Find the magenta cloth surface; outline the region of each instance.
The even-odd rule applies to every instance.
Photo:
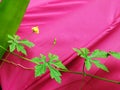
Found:
[[[57,39],[57,43],[55,47],[50,51],[53,53],[59,55],[62,61],[70,70],[81,71],[82,69],[83,60],[79,58],[78,57],[76,53],[71,49],[75,47],[77,48],[86,47],[90,49],[90,50],[99,49],[107,51],[112,50],[116,51],[120,51],[120,0],[31,0],[31,1],[28,8],[20,27],[17,33],[19,35],[23,38],[32,33],[31,28],[34,26],[39,26],[40,30],[40,34],[38,35],[33,34],[29,39],[29,40],[33,41],[36,45],[34,48],[30,49],[26,48],[28,52],[28,58],[32,58],[36,56],[39,56],[40,53],[47,55],[48,50],[52,47],[52,44],[55,37]],[[36,78],[34,78],[34,72],[31,70],[26,70],[20,67],[17,67],[12,65],[8,63],[4,63],[0,69],[0,83],[2,87],[2,90],[80,90],[81,82],[82,82],[82,78],[80,75],[76,75],[68,73],[63,73],[62,79],[62,83],[60,84],[56,83],[55,80],[51,79],[48,72],[40,77]],[[101,59],[101,62],[105,64],[109,69],[110,73],[107,73],[93,66],[89,73],[100,76],[105,77],[109,79],[120,80],[120,61],[115,59],[111,57],[107,58],[109,59]],[[120,90],[120,85],[115,84],[102,81],[89,77],[85,78],[85,83],[82,90]],[[9,60],[19,63],[25,66],[30,68],[34,66],[35,65],[31,63],[20,59],[14,56],[10,55]]]

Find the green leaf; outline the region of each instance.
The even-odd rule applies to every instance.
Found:
[[[49,59],[49,63],[57,67],[58,68],[67,70],[67,69],[64,65],[64,63],[63,65],[61,61],[60,61],[58,56],[50,53],[48,55]]]
[[[82,54],[87,55],[90,53],[88,49],[86,48],[82,48],[80,49],[82,53]]]
[[[13,40],[17,40],[15,41],[20,40],[20,36],[16,35],[14,35],[14,37],[15,39]]]
[[[108,57],[108,53],[104,51],[98,50],[98,49],[94,51],[93,52],[90,57],[95,58],[107,58]]]
[[[21,52],[26,55],[26,50],[24,49],[24,45],[23,47],[19,42],[20,42],[20,37],[18,35],[14,35],[14,36],[9,35],[7,36],[11,39],[7,42],[10,43],[9,48],[10,48],[10,52],[13,52],[16,48],[18,52]]]
[[[31,60],[33,62],[37,64],[43,63],[43,64],[47,63],[46,60],[46,56],[42,54],[40,54],[40,57],[36,57]]]
[[[30,0],[16,0],[18,1],[12,0],[7,1],[9,0],[2,0],[2,2],[0,2],[0,45],[4,47],[6,49],[7,49],[9,44],[7,42],[9,38],[7,37],[9,33],[9,35],[14,35],[18,29],[19,26],[23,17],[27,7]],[[1,47],[0,49],[0,60],[5,52]]]
[[[118,59],[120,59],[120,53],[119,52],[115,52],[111,51],[109,53],[114,57]]]
[[[50,63],[51,62],[54,60],[58,60],[59,57],[56,55],[49,53],[48,55]]]
[[[35,68],[35,77],[37,77],[45,73],[46,71],[46,66],[43,64],[39,64],[41,65],[36,65]]]
[[[16,47],[16,43],[13,43],[9,45],[10,51],[11,52],[13,52],[14,51]]]
[[[88,49],[86,48],[79,48],[81,49],[74,48],[73,50],[77,52],[77,54],[84,58],[87,58],[88,54],[90,53]]]
[[[90,69],[92,65],[90,61],[91,60],[85,60],[85,66],[87,70],[91,70]]]
[[[61,77],[60,79],[61,74],[58,70],[53,67],[53,65],[60,68],[65,69],[67,68],[62,64],[62,62],[58,60],[60,58],[58,56],[50,53],[48,55],[49,61],[46,61],[46,56],[42,54],[41,53],[39,58],[37,57],[33,58],[31,61],[37,64],[35,67],[35,75],[36,77],[42,75],[44,73],[45,73],[47,66],[50,71],[50,75],[52,79],[54,79],[59,83],[61,83]]]
[[[101,64],[99,60],[92,60],[93,63],[99,68],[107,72],[109,72],[108,68],[103,64]]]
[[[32,47],[35,45],[31,42],[27,40],[22,40],[19,42],[31,48]]]
[[[46,63],[46,56],[42,54],[40,54],[40,58],[39,58],[42,62]]]
[[[37,57],[36,57],[31,60],[31,61],[37,64],[38,64],[42,61]]]
[[[9,40],[8,43],[14,43],[14,41],[13,40]]]
[[[18,52],[22,52],[23,54],[27,55],[26,51],[22,45],[17,44],[17,46],[16,44],[17,50]]]
[[[7,36],[11,39],[7,42],[11,44],[9,45],[10,49],[10,52],[13,52],[17,47],[17,51],[20,52],[21,52],[26,55],[26,51],[23,45],[25,45],[29,47],[33,47],[35,45],[33,43],[27,40],[20,40],[20,36],[16,35],[14,35],[14,37],[10,35]]]
[[[8,35],[8,38],[14,40],[14,37],[12,35]]]
[[[8,43],[18,43],[20,39],[21,38],[17,35],[15,35],[11,36],[13,35],[8,35],[9,38]]]
[[[58,68],[65,70],[69,70],[64,66],[66,65],[62,64],[63,63],[59,60],[56,60],[58,61],[51,63]]]
[[[60,79],[61,73],[57,70],[55,69],[50,66],[49,65],[50,75],[52,79],[54,79],[59,83],[61,83],[61,77]]]
[[[79,49],[75,48],[72,49],[76,52],[77,52],[78,55],[81,55],[82,53]]]

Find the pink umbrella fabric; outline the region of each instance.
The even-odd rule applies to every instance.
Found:
[[[17,33],[19,35],[23,38],[25,38],[32,33],[31,27],[35,26],[39,26],[40,30],[40,34],[38,35],[34,34],[28,39],[33,42],[37,45],[31,49],[27,48],[26,47],[28,54],[27,58],[31,58],[36,57],[40,55],[40,53],[47,55],[49,50],[52,53],[59,55],[62,62],[71,70],[76,71],[82,71],[83,60],[77,56],[77,55],[73,50],[73,48],[79,48],[86,47],[91,50],[99,49],[107,51],[112,50],[120,52],[120,4],[119,6],[120,0],[31,0],[23,20]],[[50,78],[49,73],[50,72],[46,72],[46,73],[40,77],[34,78],[34,70],[26,70],[20,67],[12,65],[8,63],[3,63],[0,68],[0,84],[3,90],[80,90],[82,85],[82,90],[120,90],[120,85],[106,82],[95,79],[90,77],[86,77],[83,86],[82,76],[68,73],[62,73],[62,83],[60,84],[56,83],[56,81]],[[120,81],[120,61],[113,58],[112,56],[107,59],[101,59],[101,62],[105,64],[109,69],[109,73],[103,71],[93,66],[91,70],[88,73],[104,77],[109,79],[118,80]],[[24,66],[32,69],[35,65],[31,63],[18,58],[12,55],[9,55],[8,59]],[[53,44],[54,38],[58,41],[54,48],[50,50]]]

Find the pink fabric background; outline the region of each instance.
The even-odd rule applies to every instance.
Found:
[[[34,26],[39,26],[40,30],[40,34],[38,35],[33,34],[29,39],[29,40],[33,41],[36,45],[34,48],[30,49],[27,48],[28,54],[27,58],[31,58],[35,56],[39,56],[40,52],[47,55],[47,51],[49,50],[52,45],[54,39],[56,36],[57,42],[57,43],[55,47],[51,50],[51,52],[60,56],[60,58],[67,67],[71,70],[80,71],[82,68],[83,60],[80,59],[72,49],[72,48],[76,47],[78,48],[82,47],[86,47],[90,49],[90,50],[99,49],[109,51],[109,50],[120,51],[120,4],[119,6],[120,0],[31,0],[31,1],[28,8],[20,27],[17,33],[19,35],[23,38],[25,37],[32,32],[31,29]],[[56,83],[55,81],[51,79],[48,72],[40,77],[36,78],[34,78],[34,72],[31,70],[25,70],[19,67],[16,67],[10,64],[6,63],[4,63],[0,69],[0,83],[2,87],[2,90],[80,90],[81,83],[82,79],[80,75],[69,74],[67,73],[63,73],[62,79],[62,83],[60,84]],[[101,62],[105,64],[109,68],[110,72],[111,73],[107,73],[93,66],[89,73],[96,75],[102,76],[107,78],[116,80],[120,80],[120,61],[115,59],[111,57],[107,58],[109,59],[101,59]],[[120,90],[120,85],[115,84],[102,81],[88,77],[87,77],[85,81],[85,86],[84,84],[83,90]],[[9,60],[19,63],[27,67],[33,67],[34,65],[33,64],[10,55]]]

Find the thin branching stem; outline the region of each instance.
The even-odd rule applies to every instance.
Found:
[[[85,70],[85,60],[83,63],[82,71],[83,73],[82,78],[82,82],[80,88],[80,90],[82,90],[83,86],[84,86],[85,76],[86,75]]]
[[[87,76],[101,80],[108,82],[115,83],[116,84],[120,84],[120,81],[113,80],[101,77],[96,75],[88,74],[86,72],[86,76]],[[62,70],[61,71],[63,72],[76,74],[80,74],[83,75],[85,73],[81,72],[77,72],[69,70],[68,71],[64,70],[66,71]]]
[[[116,84],[120,84],[120,81],[112,80],[105,78],[95,75],[89,74],[86,73],[85,75],[90,77],[94,78],[108,82],[115,83]],[[34,68],[28,68],[20,64],[18,64],[14,62],[8,60],[2,59],[2,61],[6,62],[13,65],[18,66],[24,69],[29,70],[34,70]],[[59,71],[68,73],[77,74],[83,75],[85,74],[82,72],[77,72],[69,70],[59,70]]]
[[[10,52],[8,52],[5,58],[6,60],[10,54]],[[1,68],[4,63],[3,61],[0,65]]]
[[[6,62],[13,65],[18,66],[24,69],[29,70],[34,70],[34,68],[28,68],[20,64],[18,64],[14,62],[10,61],[6,59],[0,59],[4,62]]]
[[[20,55],[13,52],[11,52],[3,47],[1,45],[0,48],[1,48],[10,54],[14,54],[13,55],[18,57],[24,60],[34,63],[34,62],[31,61],[31,59],[21,56]]]
[[[116,84],[120,84],[120,81],[112,80],[95,75],[89,74],[88,74],[84,72],[77,72],[69,70],[62,70],[58,69],[59,71],[68,73],[77,74],[78,74],[91,77],[94,78],[108,82],[115,83]],[[20,64],[16,64],[15,62],[9,61],[5,59],[2,59],[2,61],[6,62],[13,65],[18,66],[24,69],[30,70],[34,70],[34,68],[28,68]],[[31,61],[31,59],[21,56],[13,52],[10,52],[12,54],[24,60],[34,63],[34,62]],[[8,50],[1,46],[0,47],[1,48],[5,50],[5,51],[9,52]],[[35,64],[36,64],[36,63],[35,62]]]

